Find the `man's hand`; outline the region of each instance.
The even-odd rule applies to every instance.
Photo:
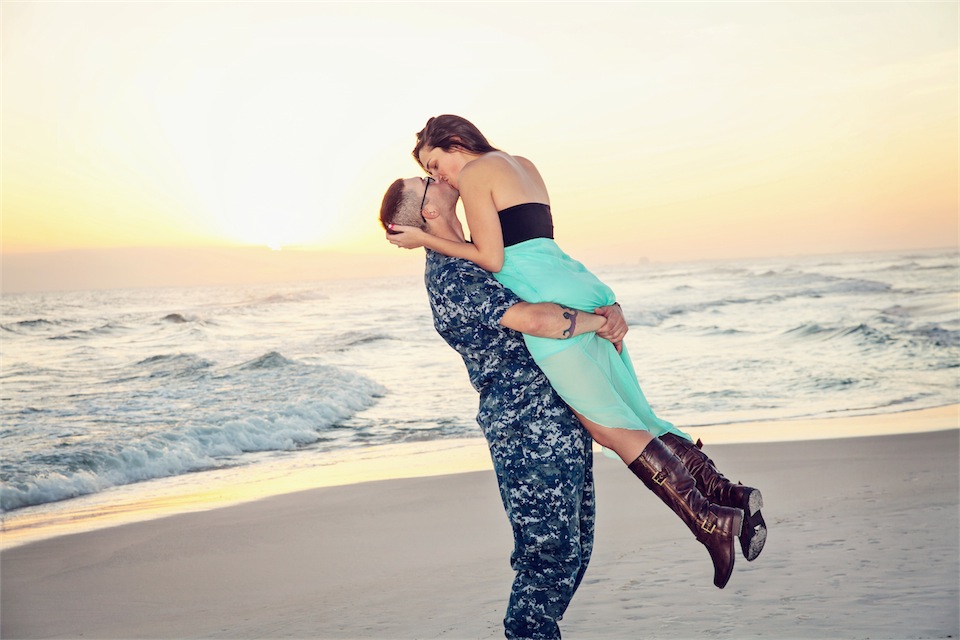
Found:
[[[618,304],[608,306],[600,307],[594,310],[595,314],[603,316],[606,320],[605,324],[601,329],[597,331],[597,336],[610,340],[614,345],[619,354],[622,350],[622,342],[628,330],[627,324],[623,315],[622,310]]]
[[[391,225],[386,237],[391,244],[401,248],[412,249],[424,246],[427,234],[422,230],[416,227],[401,225]]]

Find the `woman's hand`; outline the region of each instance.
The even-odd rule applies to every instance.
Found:
[[[390,225],[390,229],[386,236],[387,240],[392,244],[398,247],[408,249],[412,249],[425,246],[427,233],[417,227],[401,225]]]
[[[628,331],[628,327],[619,304],[613,304],[615,305],[600,307],[593,312],[606,318],[605,324],[601,329],[596,332],[598,336],[609,340],[613,343],[619,354],[622,350],[622,341]]]

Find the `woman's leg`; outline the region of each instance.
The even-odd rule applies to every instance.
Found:
[[[625,464],[629,465],[640,455],[653,438],[652,434],[644,430],[637,430],[605,427],[589,420],[574,410],[574,413],[596,442],[602,446],[616,453]]]

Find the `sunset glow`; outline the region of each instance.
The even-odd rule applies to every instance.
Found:
[[[2,11],[3,87],[2,120],[3,251],[5,270],[30,253],[136,247],[268,247],[396,258],[375,222],[381,196],[393,178],[419,173],[409,153],[416,132],[432,114],[457,113],[474,121],[497,146],[535,161],[551,190],[558,240],[572,254],[611,261],[673,260],[956,246],[958,194],[958,5],[954,3],[504,3],[480,4],[353,3],[4,3]]]

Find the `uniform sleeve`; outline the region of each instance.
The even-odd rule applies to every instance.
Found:
[[[457,307],[455,311],[450,309],[465,322],[477,324],[492,328],[500,328],[500,321],[507,310],[515,304],[522,301],[518,296],[494,279],[490,273],[471,262],[464,260],[450,261],[442,271],[440,285],[445,291],[447,300]]]

